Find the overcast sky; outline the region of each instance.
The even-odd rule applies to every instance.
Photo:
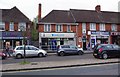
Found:
[[[113,11],[118,12],[118,3],[120,0],[0,0],[0,9],[9,9],[15,6],[21,11],[31,20],[33,20],[33,18],[35,18],[38,14],[38,4],[41,3],[42,5],[42,17],[43,17],[48,14],[48,13],[54,9],[58,10],[62,10],[77,9],[81,9],[90,10],[94,10],[96,5],[99,5],[97,4],[101,5],[101,10],[104,11]]]

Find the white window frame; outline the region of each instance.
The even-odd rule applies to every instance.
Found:
[[[113,31],[117,31],[117,25],[115,24],[111,24],[111,30]]]
[[[105,28],[105,24],[99,24],[99,30],[101,31],[105,31],[106,29]]]
[[[14,31],[14,22],[10,22],[9,29],[9,31]]]
[[[44,24],[44,32],[50,32],[51,30],[51,25],[49,24]]]
[[[5,22],[0,22],[0,31],[1,31],[5,31]],[[2,29],[3,29],[4,30],[2,30]]]
[[[71,32],[71,25],[67,25],[67,32]]]
[[[20,23],[18,23],[18,31],[26,31],[26,23],[25,22],[20,22]],[[23,28],[23,29],[22,28]],[[21,30],[22,29],[22,30]]]
[[[82,33],[86,33],[86,23],[82,23]]]
[[[96,23],[90,23],[90,30],[96,30]]]
[[[56,32],[62,32],[63,30],[63,26],[59,24],[57,24],[56,27]]]

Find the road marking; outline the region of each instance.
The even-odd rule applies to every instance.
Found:
[[[50,71],[55,70],[59,70],[66,69],[79,68],[77,67],[81,68],[94,67],[104,66],[109,65],[115,65],[116,64],[116,65],[120,64],[120,63],[113,63],[111,64],[104,64],[94,65],[82,66],[73,67],[69,67],[57,68],[46,69],[42,69],[32,70],[18,71],[6,72],[2,72],[3,74],[6,73],[7,74],[11,73],[15,73],[22,72],[20,73],[24,72],[28,72],[35,71],[33,72],[42,71],[48,71],[52,70]]]

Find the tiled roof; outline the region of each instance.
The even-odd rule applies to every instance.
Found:
[[[120,23],[120,22],[118,22],[118,18],[119,18],[118,12],[114,12],[104,11],[98,12],[94,10],[83,10],[73,9],[69,9],[71,10],[66,11],[68,10],[54,10],[52,11],[38,22],[51,23],[73,23],[77,22],[75,23],[84,22],[90,22],[93,23],[91,22],[95,23]]]
[[[72,9],[70,10],[76,20],[76,22],[90,22],[103,23],[118,23],[118,12],[114,12],[102,11],[98,12],[93,10],[80,10]]]
[[[14,7],[10,9],[2,9],[2,21],[5,22],[30,22],[29,18],[28,18],[16,7]]]
[[[55,10],[51,11],[48,15],[43,18],[42,19],[40,22],[53,23],[73,23],[74,21],[70,12],[71,11],[63,10]]]

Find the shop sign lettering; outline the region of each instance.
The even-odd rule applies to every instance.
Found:
[[[102,35],[100,36],[104,35],[108,35],[109,37],[110,33],[109,32],[105,32],[99,31],[91,31],[91,35],[96,35],[97,36]]]

